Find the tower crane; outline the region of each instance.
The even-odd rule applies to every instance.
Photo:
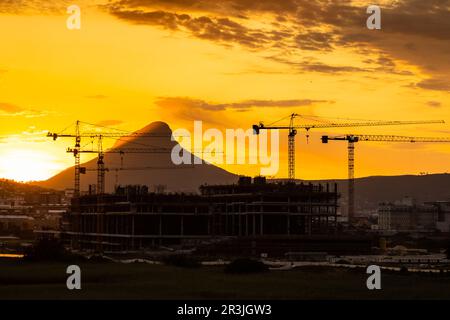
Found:
[[[358,135],[348,134],[350,135],[332,136],[322,136],[322,143],[326,144],[329,141],[348,141],[348,218],[350,223],[354,217],[355,203],[355,185],[354,181],[355,161],[355,143],[361,141],[388,142],[418,143],[450,143],[450,138],[430,137],[415,137],[407,136],[385,135]]]
[[[69,148],[68,151],[74,155],[75,163],[74,192],[74,196],[77,197],[80,195],[80,175],[86,173],[86,169],[81,167],[80,162],[80,153],[84,153],[88,151],[81,151],[81,139],[83,138],[98,139],[98,151],[91,151],[91,153],[98,153],[98,187],[100,187],[99,191],[104,191],[104,168],[103,158],[104,160],[103,144],[103,138],[129,138],[138,137],[157,138],[164,137],[171,138],[172,134],[147,133],[143,132],[128,132],[121,130],[114,129],[116,132],[82,132],[80,126],[83,124],[96,127],[101,127],[99,126],[77,120],[75,124],[75,133],[64,133],[65,129],[62,133],[56,133],[48,132],[46,136],[51,138],[55,141],[59,138],[75,138],[75,144],[74,148]],[[111,150],[107,152],[115,152]]]
[[[324,128],[347,127],[358,127],[381,126],[402,125],[425,124],[445,123],[441,120],[419,121],[363,121],[349,122],[345,123],[325,121],[324,122],[295,125],[295,119],[299,117],[308,118],[299,114],[294,113],[289,116],[290,121],[288,125],[265,125],[261,122],[257,125],[253,125],[253,130],[255,134],[259,134],[261,130],[288,130],[288,178],[291,183],[295,180],[295,138],[298,129],[304,129],[308,133],[311,129]],[[287,118],[282,118],[274,123],[278,122]],[[313,117],[318,119],[320,117]]]
[[[97,169],[94,170],[97,171],[97,194],[105,194],[105,172],[109,170],[108,168],[105,168],[104,160],[104,156],[105,152],[112,154],[119,154],[122,156],[128,153],[141,153],[164,154],[171,153],[171,148],[125,148],[121,149],[119,148],[115,148],[107,149],[104,153],[101,141],[102,137],[100,135],[98,150],[85,150],[77,148],[68,148],[67,153],[79,154],[82,153],[93,153],[98,154],[97,163]],[[79,167],[79,172],[85,175],[87,169],[83,167]]]

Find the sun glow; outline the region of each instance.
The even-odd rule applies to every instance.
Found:
[[[24,182],[27,181],[33,181],[44,180],[50,177],[58,171],[62,169],[62,166],[55,162],[53,158],[47,153],[37,150],[14,149],[5,152],[0,155],[0,177]]]

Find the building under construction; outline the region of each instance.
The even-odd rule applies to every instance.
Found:
[[[72,199],[71,211],[66,215],[62,231],[63,237],[73,248],[86,250],[117,251],[134,251],[158,246],[175,244],[198,245],[206,241],[229,238],[238,239],[250,238],[254,239],[278,236],[285,238],[300,236],[325,235],[335,234],[336,228],[336,221],[338,194],[336,186],[286,183],[266,183],[265,178],[259,177],[253,179],[242,176],[237,184],[231,185],[200,186],[200,194],[167,194],[149,193],[146,186],[117,187],[115,194],[87,195]]]

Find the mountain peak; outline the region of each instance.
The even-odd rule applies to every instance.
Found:
[[[155,135],[155,137],[148,138],[139,136],[135,137],[130,137],[124,138],[117,140],[113,147],[114,148],[122,148],[126,147],[130,144],[132,144],[131,147],[136,147],[136,143],[142,144],[144,146],[164,147],[171,148],[175,144],[171,140],[171,136],[172,132],[168,124],[164,122],[160,121],[155,121],[140,129],[134,132],[136,134]]]
[[[121,168],[106,176],[106,190],[112,193],[116,184],[126,185],[131,184],[147,185],[151,188],[158,185],[165,185],[168,191],[175,192],[198,192],[198,187],[203,184],[225,184],[234,183],[238,180],[235,175],[213,165],[206,164],[178,166],[173,163],[170,150],[178,143],[171,139],[172,132],[168,124],[160,121],[155,121],[134,133],[149,134],[151,135],[120,137],[112,148],[121,148],[125,150],[123,154],[105,151],[104,162],[107,168]],[[73,185],[74,167],[70,167],[39,185],[57,189],[71,188]],[[81,187],[82,191],[88,190],[88,186],[97,182],[97,173],[93,170],[89,170],[86,175],[81,176]],[[126,152],[126,148],[149,149],[161,147],[169,150],[169,152]],[[82,164],[85,168],[93,169],[97,168],[97,158]]]
[[[170,134],[173,132],[172,131],[167,123],[160,121],[156,121],[151,123],[143,128],[137,131],[139,133],[143,133],[162,134]]]

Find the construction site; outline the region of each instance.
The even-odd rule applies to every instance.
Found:
[[[171,246],[180,249],[193,249],[200,253],[211,255],[260,255],[283,256],[294,252],[323,252],[337,254],[368,254],[378,241],[376,236],[348,234],[338,223],[338,217],[340,193],[336,184],[324,184],[300,183],[295,180],[295,139],[298,130],[303,130],[308,134],[311,129],[321,128],[383,126],[440,123],[444,121],[402,121],[324,122],[304,124],[296,124],[294,120],[301,115],[291,114],[287,125],[266,125],[262,123],[253,126],[254,134],[258,134],[263,130],[288,130],[288,180],[272,182],[261,176],[253,178],[242,176],[235,183],[199,186],[197,193],[165,192],[164,187],[150,191],[146,184],[120,185],[117,172],[127,170],[162,170],[166,167],[123,167],[123,156],[129,153],[155,153],[168,156],[171,148],[161,147],[132,148],[128,147],[103,149],[103,138],[130,138],[151,139],[171,136],[171,131],[160,134],[137,132],[128,134],[115,132],[94,133],[81,131],[79,121],[74,134],[48,133],[55,140],[63,137],[75,139],[75,147],[66,150],[75,157],[74,197],[69,211],[64,215],[59,233],[62,240],[74,250],[101,252],[137,252]],[[322,136],[322,143],[334,140],[348,141],[348,180],[347,213],[348,225],[352,224],[355,213],[354,156],[355,143],[361,141],[404,142],[450,142],[448,138],[435,138],[349,134],[341,136]],[[89,192],[81,192],[80,187],[81,176],[88,171],[97,171],[97,184],[89,186]],[[81,165],[80,157],[82,153],[96,153],[97,168],[87,168]],[[105,180],[106,172],[116,171],[114,192],[106,193]],[[81,147],[81,138],[96,139],[97,149],[86,150]],[[105,163],[105,156],[114,154],[120,156],[120,166],[112,167]]]
[[[75,198],[72,203],[72,208],[67,217],[67,230],[62,230],[73,248],[103,251],[136,251],[159,246],[182,245],[187,246],[198,245],[215,240],[220,242],[234,238],[247,238],[258,239],[279,237],[321,235],[333,235],[336,230],[336,218],[338,194],[335,186],[309,185],[269,184],[261,177],[256,178],[242,177],[236,185],[212,186],[200,186],[201,195],[177,194],[163,194],[149,193],[147,188],[138,186],[118,187],[115,194],[99,196],[91,195]]]

